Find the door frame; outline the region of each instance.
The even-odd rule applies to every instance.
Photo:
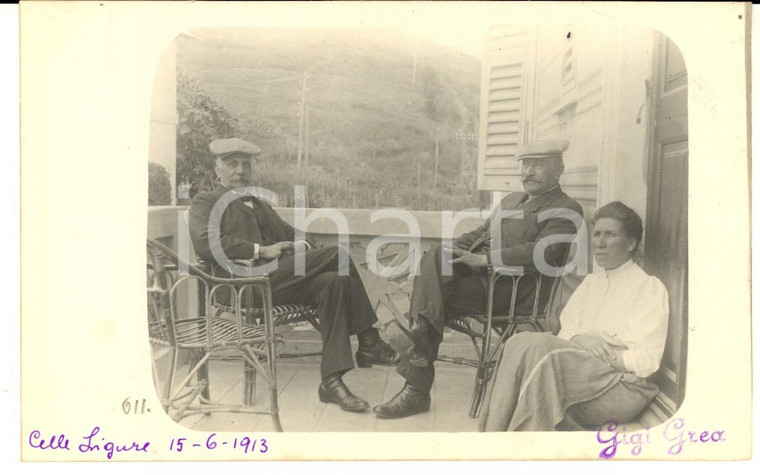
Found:
[[[644,244],[645,249],[651,233],[653,217],[658,213],[659,202],[655,202],[655,194],[654,185],[657,180],[655,172],[655,159],[657,155],[657,144],[656,135],[658,103],[666,69],[663,60],[663,51],[671,40],[660,32],[655,33],[651,85],[649,97],[650,104],[649,111],[649,124],[646,141],[646,148],[648,155],[645,161],[647,168],[646,172],[647,180],[647,210],[645,226]],[[688,365],[688,328],[684,328],[682,333],[682,337],[678,351],[682,356],[684,363],[682,370],[684,374],[678,374],[675,400],[669,395],[664,392],[660,391],[650,406],[651,410],[659,416],[661,420],[666,420],[673,416],[682,403],[685,395],[686,377],[686,369]],[[686,244],[687,248],[685,267],[686,276],[685,295],[677,296],[684,299],[683,311],[686,315],[686,327],[688,326],[688,222],[687,220]],[[687,202],[686,209],[688,214],[688,162],[687,160],[686,177],[686,196]],[[658,379],[663,368],[656,373]],[[669,333],[668,342],[673,337]],[[669,294],[674,289],[668,289]]]

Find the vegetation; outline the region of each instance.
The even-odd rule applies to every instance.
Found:
[[[255,184],[279,193],[283,207],[293,203],[294,185],[304,184],[308,191],[308,206],[356,208],[395,207],[424,210],[461,209],[478,205],[478,194],[474,187],[474,143],[457,142],[457,132],[473,133],[477,128],[480,61],[468,56],[394,32],[327,31],[241,30],[195,30],[192,36],[181,37],[178,46],[178,181],[191,184],[190,195],[212,186],[213,174],[208,144],[213,138],[237,136],[258,144],[263,151],[255,170]],[[308,154],[298,168],[299,129],[302,93],[308,108],[308,135],[303,142]]]
[[[151,162],[150,161],[148,171],[149,186],[148,195],[149,206],[162,206],[171,204],[171,185],[169,172],[162,165]]]
[[[213,188],[215,177],[212,167],[213,157],[209,149],[209,143],[216,138],[231,137],[241,135],[237,120],[223,107],[206,94],[197,83],[188,79],[185,74],[179,70],[177,80],[177,105],[178,115],[177,138],[177,171],[178,183],[186,183],[190,185],[190,197],[199,191]]]

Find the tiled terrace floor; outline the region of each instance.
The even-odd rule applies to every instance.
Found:
[[[319,380],[319,367],[317,363],[300,363],[293,360],[280,363],[278,367],[278,380],[280,415],[283,430],[290,432],[405,432],[412,431],[421,432],[440,431],[444,432],[475,431],[477,422],[467,416],[474,374],[474,368],[459,367],[446,363],[438,363],[435,384],[431,394],[432,402],[430,411],[403,419],[391,420],[377,418],[371,411],[359,414],[342,411],[337,405],[320,402],[317,395]],[[344,375],[344,380],[354,393],[364,398],[372,405],[383,403],[403,387],[403,380],[392,368],[374,366],[369,369],[356,369]],[[206,431],[273,430],[271,416],[236,413],[215,413],[207,416],[201,415],[189,416],[179,423],[189,428]],[[243,386],[242,363],[230,361],[213,361],[210,366],[212,398],[221,397],[220,402],[238,404],[242,402]],[[267,384],[259,377],[256,404],[268,404]]]
[[[476,368],[439,361],[435,362],[436,376],[431,395],[431,407],[429,412],[402,419],[390,420],[377,418],[371,411],[356,414],[343,411],[336,405],[323,403],[318,400],[317,389],[320,381],[319,368],[319,356],[278,360],[277,382],[281,424],[285,432],[477,432],[477,420],[467,417]],[[344,381],[355,394],[367,400],[372,406],[385,402],[403,387],[404,381],[391,367],[374,366],[367,369],[356,368],[344,375]],[[202,431],[268,431],[274,428],[271,416],[251,414],[218,412],[210,415],[192,415],[178,421],[185,427]],[[243,399],[243,366],[241,361],[211,360],[209,369],[211,397],[221,403],[241,404]],[[319,333],[308,327],[303,332],[278,326],[278,332],[285,332],[287,344],[285,350],[289,352],[310,352],[320,349]],[[446,331],[439,354],[457,357],[474,357],[472,346],[464,335]],[[645,410],[636,421],[628,424],[628,429],[655,427],[664,420],[649,410]],[[268,407],[268,386],[260,375],[257,379],[256,406]],[[184,378],[187,370],[186,366],[180,368],[176,382]],[[355,350],[356,340],[351,338]]]
[[[277,379],[281,422],[285,432],[321,432],[325,431],[378,432],[436,431],[443,432],[477,431],[477,421],[468,417],[469,404],[475,375],[475,368],[446,362],[436,362],[436,378],[431,394],[431,411],[402,419],[390,420],[377,418],[371,411],[359,414],[342,411],[337,405],[320,402],[317,395],[319,381],[319,357],[279,359]],[[368,401],[373,406],[386,401],[403,387],[404,381],[392,367],[374,366],[367,369],[356,368],[344,375],[344,381],[354,393]],[[273,430],[271,416],[239,413],[215,413],[210,415],[195,415],[184,418],[179,423],[185,427],[206,431]],[[241,404],[243,397],[243,376],[242,363],[238,361],[215,360],[209,363],[211,397],[222,403]],[[312,351],[319,348],[319,335],[315,330],[295,332],[286,338],[288,351]],[[474,356],[471,344],[461,334],[447,333],[440,353],[452,356]],[[260,375],[257,379],[256,404],[268,405],[268,386]],[[352,338],[354,347],[357,342]]]

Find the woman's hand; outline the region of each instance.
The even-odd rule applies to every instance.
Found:
[[[622,350],[627,349],[620,339],[601,333],[599,334],[582,334],[574,336],[571,341],[577,344],[597,358],[620,371],[627,371],[622,360]]]

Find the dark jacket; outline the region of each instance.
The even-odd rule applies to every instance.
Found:
[[[220,246],[229,259],[252,259],[254,254],[254,243],[265,246],[284,241],[293,241],[295,237],[295,229],[281,218],[269,204],[262,200],[253,197],[253,207],[247,206],[242,199],[237,199],[229,203],[222,216],[218,234],[214,235],[210,220],[212,210],[217,201],[230,190],[220,185],[214,191],[198,193],[192,200],[189,220],[190,234],[196,254],[203,259],[209,261],[213,259],[211,246]]]
[[[576,235],[577,229],[573,222],[563,218],[552,218],[538,222],[538,214],[549,209],[568,209],[583,217],[582,207],[574,200],[567,195],[558,187],[530,201],[523,203],[527,198],[527,193],[521,192],[513,193],[504,198],[487,222],[473,231],[463,235],[456,240],[455,245],[479,253],[486,253],[492,246],[500,250],[502,264],[518,266],[534,266],[533,251],[537,242],[547,236],[561,234]],[[501,225],[501,243],[491,243],[490,226],[495,213],[499,210],[520,210],[524,212],[523,219],[515,218],[503,219]],[[555,266],[561,266],[565,264],[570,243],[559,243],[548,246],[544,256],[548,264]]]

